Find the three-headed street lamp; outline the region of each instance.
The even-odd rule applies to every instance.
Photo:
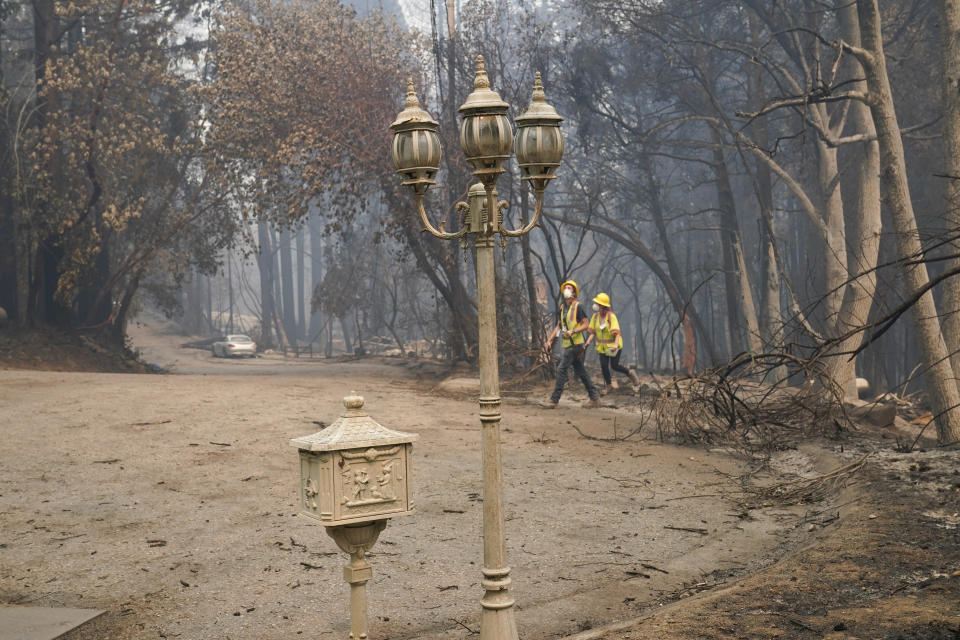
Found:
[[[500,234],[502,241],[529,233],[539,222],[546,185],[552,180],[563,155],[563,140],[559,125],[563,119],[546,101],[539,71],[535,78],[530,106],[524,114],[516,118],[517,132],[514,141],[507,113],[509,106],[490,86],[482,56],[477,56],[474,90],[459,109],[462,119],[460,131],[461,147],[479,183],[471,186],[467,203],[456,203],[464,222],[459,230],[448,233],[442,223],[433,227],[424,208],[424,198],[439,169],[441,154],[438,125],[421,106],[409,79],[405,108],[389,127],[393,132],[392,157],[403,184],[412,188],[422,224],[435,238],[458,239],[466,246],[465,235],[474,234],[478,301],[480,392],[479,411],[482,429],[483,507],[483,589],[480,640],[514,640],[518,638],[509,588],[511,581],[506,555],[500,439],[501,402],[499,384],[495,294],[494,235]],[[531,220],[517,229],[504,228],[502,210],[509,204],[497,200],[495,184],[510,156],[512,143],[515,147],[522,180],[530,183],[535,193],[535,209]]]

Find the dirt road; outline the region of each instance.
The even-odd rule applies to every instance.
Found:
[[[297,461],[288,439],[312,432],[339,416],[343,395],[363,394],[369,414],[388,427],[420,434],[413,463],[417,515],[391,521],[371,555],[375,575],[369,586],[371,638],[461,638],[478,628],[481,566],[479,426],[474,398],[440,393],[412,368],[377,360],[342,364],[267,357],[250,360],[215,360],[203,351],[178,349],[179,338],[143,327],[133,335],[147,360],[172,369],[169,375],[107,374],[1,370],[0,383],[0,602],[106,609],[109,613],[77,638],[277,639],[298,637],[346,637],[348,592],[340,571],[346,559],[320,527],[297,515]],[[664,602],[690,584],[745,574],[782,553],[778,545],[798,535],[798,510],[765,508],[743,513],[726,496],[736,492],[743,463],[723,453],[664,445],[643,437],[618,443],[584,440],[572,427],[600,437],[631,426],[631,416],[610,410],[584,410],[573,404],[552,412],[509,399],[504,406],[503,458],[506,487],[508,547],[521,637],[554,638],[634,614],[638,607]],[[793,470],[812,471],[813,462],[794,452]]]

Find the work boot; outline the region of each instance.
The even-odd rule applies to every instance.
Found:
[[[610,383],[610,388],[614,389],[612,390],[616,390],[620,387],[616,379],[612,379]]]
[[[541,408],[550,409],[556,409],[558,405],[558,402],[552,400],[552,399],[548,399],[540,403]]]
[[[584,408],[600,408],[599,398],[593,398],[595,399],[590,399],[583,403],[582,406]]]
[[[633,369],[629,369],[629,376],[632,382],[635,387],[639,388],[641,382],[637,373]]]
[[[604,385],[601,387],[600,394],[602,396],[606,396],[609,392],[610,388],[608,385]]]

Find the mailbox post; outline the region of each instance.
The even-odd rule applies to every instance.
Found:
[[[374,544],[389,518],[412,514],[411,457],[412,442],[418,439],[418,435],[391,430],[375,422],[363,409],[364,398],[354,395],[344,398],[345,411],[337,421],[319,432],[291,440],[291,445],[298,448],[300,461],[300,494],[301,514],[322,524],[341,550],[350,555],[350,562],[344,569],[344,578],[351,586],[351,640],[367,639],[365,584],[372,576],[372,568],[364,556]]]

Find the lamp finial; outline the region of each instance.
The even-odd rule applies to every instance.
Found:
[[[535,78],[532,93],[531,102],[539,102],[546,103],[546,99],[540,71],[535,72]]]
[[[477,55],[476,62],[475,90],[490,89],[490,83],[486,72],[485,67],[484,59],[482,55]]]
[[[405,103],[406,109],[420,107],[420,103],[416,94],[413,79],[412,77],[408,77],[407,82],[407,91]]]

